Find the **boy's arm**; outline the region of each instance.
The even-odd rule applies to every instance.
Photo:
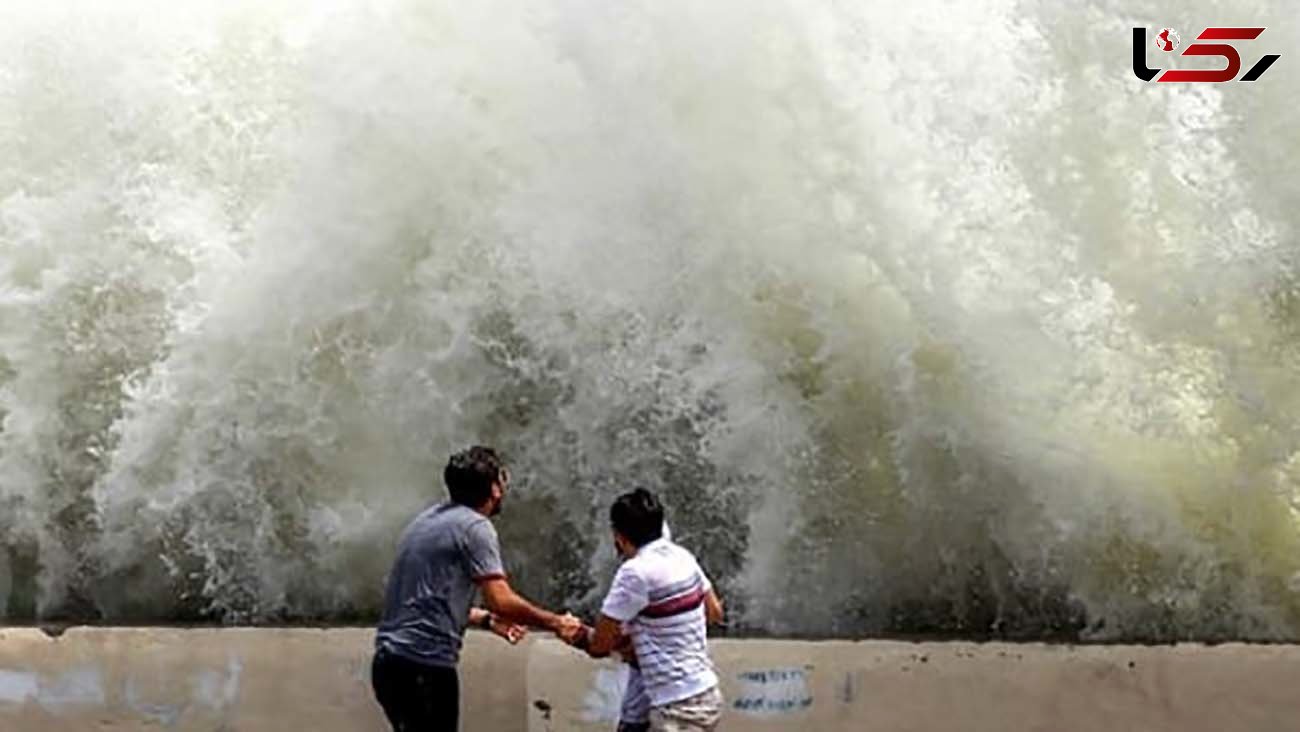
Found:
[[[709,589],[704,599],[705,607],[706,619],[709,624],[718,625],[722,624],[725,617],[725,611],[721,600],[713,589]]]
[[[622,631],[622,622],[603,614],[593,628],[584,626],[582,633],[578,635],[572,645],[586,652],[593,658],[604,658],[620,648],[627,640]],[[707,623],[720,625],[725,616],[722,602],[714,590],[710,588],[703,599]]]
[[[585,651],[591,658],[603,658],[609,656],[624,639],[620,622],[606,615],[601,615],[594,628],[584,626],[582,633],[575,639],[574,646],[579,649]]]
[[[593,629],[585,627],[572,644],[594,658],[605,658],[618,647],[625,637],[622,631],[623,624],[636,617],[638,613],[648,605],[648,597],[644,580],[627,564],[623,564],[616,573],[610,589],[601,605],[601,613]]]

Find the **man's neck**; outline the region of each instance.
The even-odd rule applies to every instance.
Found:
[[[491,519],[491,502],[490,500],[486,503],[477,507],[470,506],[470,505],[454,501],[448,501],[452,505],[462,507],[475,512],[487,518]]]

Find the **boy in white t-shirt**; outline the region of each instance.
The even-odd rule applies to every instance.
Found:
[[[723,705],[716,673],[707,651],[706,622],[720,622],[723,614],[722,605],[693,554],[663,537],[663,509],[652,493],[639,488],[617,498],[610,511],[616,547],[625,558],[602,605],[601,616],[594,629],[579,638],[577,644],[595,658],[608,656],[627,635],[634,649],[644,689],[650,701],[649,723],[651,732],[681,732],[716,729]]]
[[[629,661],[629,670],[621,704],[617,732],[649,732],[650,699],[641,677],[639,667],[634,658]],[[673,541],[669,524],[666,519],[662,526],[662,539]]]

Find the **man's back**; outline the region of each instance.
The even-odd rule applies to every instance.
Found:
[[[415,662],[438,666],[455,666],[458,661],[462,638],[475,588],[475,581],[503,575],[497,535],[490,521],[479,512],[459,504],[445,503],[428,509],[415,518],[401,536],[395,561],[387,582],[384,614],[376,635],[376,646]]]
[[[659,539],[644,546],[620,567],[602,610],[603,614],[625,623],[632,638],[643,681],[652,705],[659,706],[690,697],[715,687],[718,680],[707,651],[706,626],[704,603],[711,584],[689,551],[665,539]]]

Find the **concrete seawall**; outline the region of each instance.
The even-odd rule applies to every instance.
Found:
[[[1300,646],[1075,647],[1007,644],[721,640],[712,644],[728,704],[723,730],[1021,731],[1188,732],[1300,730]],[[36,629],[0,629],[0,731],[15,732],[138,730],[377,732],[386,729],[367,685],[371,632],[363,629],[73,629],[54,639]],[[613,729],[623,675],[618,663],[593,663],[551,639],[537,638],[515,647],[477,631],[469,636],[462,668],[462,729],[466,732],[557,732]]]

